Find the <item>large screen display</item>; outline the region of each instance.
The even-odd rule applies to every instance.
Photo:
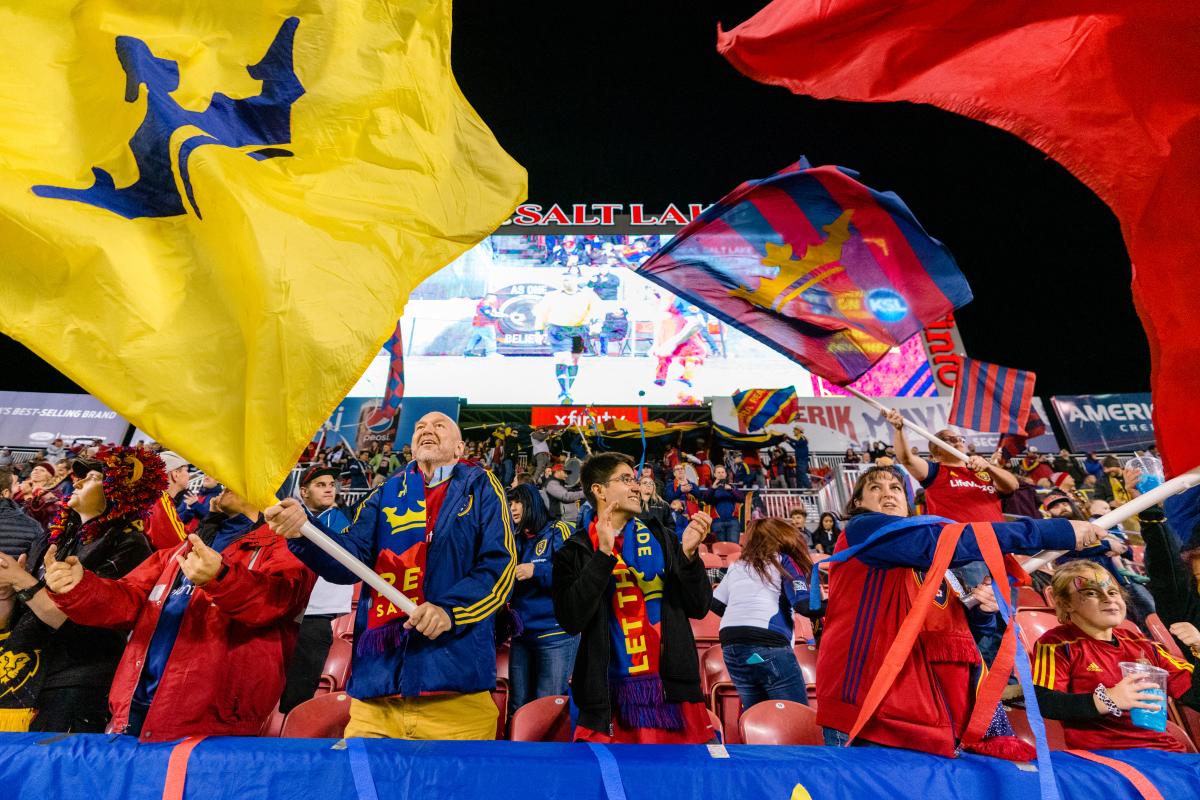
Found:
[[[727,396],[740,389],[795,386],[802,397],[829,392],[807,370],[637,274],[632,269],[649,257],[669,237],[659,234],[638,235],[493,235],[418,286],[410,296],[402,322],[405,356],[405,390],[408,395],[460,397],[472,404],[549,405],[553,404],[658,405],[696,404],[706,397]],[[920,344],[894,350],[871,374],[871,394],[897,394],[918,373],[928,374],[928,363]],[[386,379],[387,358],[379,357],[351,395],[381,396]]]

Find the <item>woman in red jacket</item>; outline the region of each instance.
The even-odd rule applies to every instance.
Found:
[[[904,484],[891,467],[871,467],[858,478],[846,511],[849,519],[831,561],[828,610],[817,665],[818,721],[825,729],[827,744],[844,744],[864,708],[869,690],[925,581],[943,528],[950,521],[936,517],[910,517]],[[948,583],[941,584],[900,672],[860,732],[862,741],[949,756],[958,752],[973,711],[982,662],[969,625],[987,625],[993,615],[971,617]],[[1073,550],[1098,541],[1104,532],[1089,523],[1056,519],[992,524],[1001,553],[1034,553],[1042,549]],[[1032,750],[1009,734],[1007,721],[997,716],[984,739],[968,744],[977,753],[1026,760],[1033,757]],[[948,565],[952,567],[982,558],[973,529],[968,528],[959,540]],[[974,590],[978,599],[996,609],[989,587]]]

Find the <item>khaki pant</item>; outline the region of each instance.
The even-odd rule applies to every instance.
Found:
[[[344,737],[385,738],[420,740],[495,740],[499,711],[488,691],[469,694],[446,694],[412,698],[389,697],[363,701],[351,698],[350,721],[344,733]]]

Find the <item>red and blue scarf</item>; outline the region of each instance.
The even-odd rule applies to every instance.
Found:
[[[635,518],[629,522],[615,539],[614,554],[617,559],[607,591],[611,610],[609,621],[613,657],[610,662],[609,677],[615,710],[621,724],[627,727],[683,730],[684,722],[680,704],[666,701],[660,673],[661,633],[661,604],[665,575],[665,559],[660,542],[641,521]],[[587,529],[594,548],[598,548],[598,536],[594,520]]]
[[[425,602],[424,585],[428,544],[425,481],[414,460],[404,472],[402,481],[385,483],[381,488],[378,551],[373,569],[417,605]],[[407,614],[386,598],[364,587],[370,593],[366,628],[359,640],[360,652],[382,652],[402,645],[409,631],[403,627]]]

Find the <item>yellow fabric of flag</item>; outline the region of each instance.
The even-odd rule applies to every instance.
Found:
[[[413,0],[184,1],[40,0],[0,10],[0,327],[128,419],[258,505],[266,505],[316,429],[353,385],[394,329],[411,288],[498,227],[525,196],[526,172],[505,153],[459,91],[450,68],[451,3]]]

